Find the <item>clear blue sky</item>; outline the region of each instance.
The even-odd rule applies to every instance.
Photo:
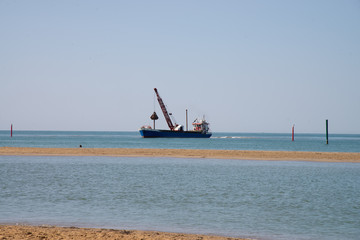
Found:
[[[154,97],[153,88],[157,87],[163,99],[179,123],[185,124],[185,109],[189,110],[190,120],[205,114],[214,132],[290,132],[294,123],[296,132],[321,133],[325,131],[325,120],[329,118],[329,128],[331,133],[360,133],[360,0],[277,1],[240,0],[232,1],[68,1],[26,1],[0,0],[0,87],[0,129],[7,130],[12,122],[16,130],[80,130],[135,131],[142,125],[151,125],[150,116],[154,109]],[[156,102],[156,110],[160,118],[157,122],[158,128],[168,128],[159,107]]]

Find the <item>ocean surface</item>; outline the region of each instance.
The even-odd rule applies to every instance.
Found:
[[[295,141],[291,142],[291,134],[275,133],[214,133],[210,139],[166,139],[162,138],[154,139],[147,139],[141,138],[139,132],[90,132],[44,131],[14,131],[12,139],[10,136],[10,131],[0,131],[0,147],[4,146],[29,147],[71,147],[79,147],[79,145],[90,148],[154,148],[187,149],[219,149],[242,150],[268,150],[291,151],[308,151],[331,152],[360,152],[360,134],[329,134],[329,144],[326,144],[325,134],[295,134]]]
[[[266,240],[287,239],[311,240],[326,239],[360,239],[360,163],[348,163],[296,162],[169,158],[165,157],[94,157],[32,156],[0,156],[0,224],[27,224],[150,230],[177,232],[210,234]],[[329,144],[325,145],[325,136],[314,134],[295,135],[295,141],[291,142],[291,135],[281,134],[220,133],[209,139],[143,139],[135,132],[15,132],[12,139],[8,131],[0,131],[0,146],[43,147],[78,147],[80,143],[85,147],[171,148],[228,149],[261,150],[281,150],[347,152],[359,152],[359,143],[360,135],[330,135]]]

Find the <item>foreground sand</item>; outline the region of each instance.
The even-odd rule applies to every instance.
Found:
[[[200,235],[176,233],[170,233],[151,231],[115,230],[111,229],[80,228],[70,227],[37,226],[6,225],[0,225],[0,239],[8,240],[13,239],[23,240],[24,239],[59,239],[68,240],[73,239],[82,240],[93,239],[116,240],[114,239],[133,240],[190,240],[194,239],[199,240],[242,240],[238,238],[231,238],[219,236]]]
[[[203,150],[181,149],[145,149],[115,148],[40,148],[0,147],[0,155],[27,155],[50,156],[115,156],[138,157],[168,157],[191,158],[205,158],[228,159],[251,160],[266,160],[289,161],[309,161],[332,162],[353,162],[360,163],[360,153],[350,153],[310,152],[282,151],[256,151],[234,150]]]

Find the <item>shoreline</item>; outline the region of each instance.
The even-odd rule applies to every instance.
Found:
[[[244,238],[236,238],[221,236],[197,234],[177,233],[154,231],[130,230],[107,229],[101,228],[89,228],[67,227],[49,226],[13,225],[0,224],[0,239],[61,239],[65,240],[76,239],[82,240],[93,239],[116,240],[114,239],[135,240],[191,240],[195,239],[210,240],[247,240]]]
[[[346,152],[311,152],[289,151],[261,151],[239,150],[213,150],[191,149],[167,149],[123,148],[43,148],[21,147],[0,147],[0,155],[47,156],[100,156],[123,157],[165,157],[188,158],[228,159],[241,160],[259,160],[282,161],[302,161],[325,162],[341,162],[360,163],[360,153]]]

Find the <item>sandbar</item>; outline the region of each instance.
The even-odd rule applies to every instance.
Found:
[[[238,150],[215,150],[193,149],[156,149],[134,148],[41,148],[19,147],[0,147],[0,155],[18,155],[41,156],[104,156],[127,157],[165,157],[188,158],[201,158],[224,159],[251,160],[262,160],[285,161],[307,161],[330,162],[347,162],[360,163],[360,153],[338,152],[313,152],[291,151],[260,151]]]
[[[221,236],[200,235],[194,234],[172,233],[153,231],[125,230],[90,228],[64,227],[46,226],[37,226],[15,225],[0,225],[0,239],[14,240],[33,239],[56,239],[71,240],[69,239],[85,240],[89,239],[110,240],[120,239],[127,240],[189,240],[195,239],[210,240],[246,240],[239,238],[232,238]]]

